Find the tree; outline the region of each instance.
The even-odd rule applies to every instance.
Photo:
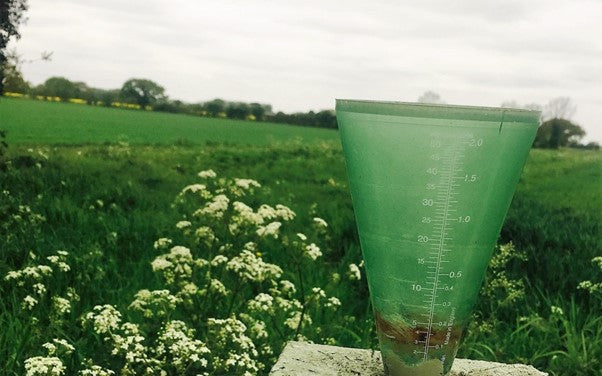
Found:
[[[558,97],[550,100],[546,106],[544,107],[542,116],[546,120],[557,118],[570,120],[576,111],[576,105],[572,103],[571,99],[568,97]]]
[[[11,37],[20,38],[18,27],[24,20],[24,14],[28,7],[27,0],[2,0],[0,3],[0,94],[4,93],[4,88],[5,78],[4,74],[5,70],[4,68],[7,61],[5,50],[8,43]]]
[[[534,143],[534,147],[558,149],[557,148],[561,147],[573,146],[580,145],[579,142],[585,135],[585,131],[578,125],[566,119],[558,118],[554,118],[544,122],[538,129]]]
[[[213,117],[217,117],[220,113],[224,113],[225,111],[226,106],[226,102],[221,99],[217,98],[212,100],[205,103],[204,107],[208,114]]]
[[[252,103],[249,105],[250,109],[250,113],[254,116],[257,121],[261,121],[265,119],[266,110],[265,106],[262,105],[258,103]]]
[[[424,93],[418,98],[418,102],[420,103],[441,104],[446,103],[441,99],[440,95],[434,92],[429,90]]]
[[[157,83],[147,79],[138,79],[134,78],[125,82],[121,88],[120,97],[124,100],[134,102],[140,105],[142,109],[157,102],[159,100],[165,99],[165,94],[164,96],[165,89]]]
[[[15,49],[6,53],[5,57],[6,59],[4,65],[0,67],[2,70],[4,91],[8,92],[25,93],[29,92],[30,88],[30,84],[26,81],[24,79],[21,72],[21,65],[23,61],[16,51]]]
[[[80,93],[79,88],[77,84],[63,77],[51,77],[45,81],[42,87],[43,95],[55,97],[60,97],[62,101],[66,101],[71,98],[78,98]]]
[[[250,106],[246,103],[242,102],[230,102],[226,108],[226,114],[228,118],[235,119],[244,119],[251,114],[250,110]]]

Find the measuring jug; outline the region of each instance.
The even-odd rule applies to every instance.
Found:
[[[417,376],[446,375],[451,368],[462,334],[468,323],[490,258],[539,123],[540,112],[513,109],[349,100],[337,100],[336,113],[345,156],[353,202],[382,355],[386,373],[393,376],[411,375]]]

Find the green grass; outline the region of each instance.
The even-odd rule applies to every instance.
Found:
[[[53,336],[66,336],[83,349],[89,344],[78,339],[77,318],[96,304],[111,303],[125,309],[138,289],[160,287],[148,264],[157,255],[152,242],[170,231],[180,216],[170,205],[183,186],[195,182],[198,170],[212,168],[223,176],[255,178],[266,187],[269,203],[284,203],[297,212],[301,222],[310,223],[312,215],[321,215],[329,224],[329,235],[323,248],[325,256],[307,276],[307,284],[321,287],[332,272],[344,273],[346,266],[361,259],[343,158],[336,132],[277,125],[217,120],[72,105],[1,99],[0,114],[12,113],[14,124],[2,122],[9,130],[9,172],[1,172],[0,190],[9,189],[17,200],[11,206],[24,202],[47,218],[37,233],[18,226],[0,227],[4,241],[0,243],[0,276],[22,265],[30,249],[46,256],[58,248],[70,251],[77,260],[70,278],[57,282],[57,290],[70,286],[77,287],[82,299],[75,305],[66,329],[33,327],[20,311],[18,296],[4,281],[0,281],[0,374],[21,375],[23,359],[43,353],[39,346]],[[575,287],[581,280],[600,280],[600,273],[590,261],[602,249],[600,176],[602,152],[574,150],[532,150],[502,231],[500,242],[512,241],[528,260],[513,259],[503,267],[509,278],[523,282],[523,296],[510,305],[503,305],[500,300],[482,295],[476,309],[476,319],[460,349],[460,356],[500,361],[529,363],[554,375],[595,375],[602,367],[602,310],[600,300]],[[316,321],[314,325],[337,326],[337,344],[364,348],[376,346],[366,284],[344,286],[338,293],[346,321],[333,323]],[[98,124],[114,124],[97,134],[79,134],[78,116],[93,116]],[[71,125],[51,126],[59,133],[44,131],[45,115],[25,114],[28,108],[54,109],[57,123],[67,122]],[[268,132],[265,127],[281,127],[283,140],[304,140],[300,142],[275,142],[257,129]],[[161,129],[162,119],[180,123],[182,135],[175,136]],[[191,139],[184,131],[197,128],[197,122],[205,124],[208,138]],[[120,140],[119,123],[131,131],[128,144],[100,144],[107,140]],[[158,129],[155,133],[138,133],[136,122],[149,121]],[[240,130],[250,126],[257,130],[249,139],[240,136]],[[223,140],[230,131],[233,145],[203,142]],[[552,305],[562,309],[562,315],[552,313]],[[169,144],[185,137],[191,143]],[[98,199],[105,203],[101,209],[95,204]],[[123,116],[132,116],[129,126]],[[81,142],[86,145],[56,145]]]
[[[286,141],[309,143],[338,140],[338,134],[333,130],[260,122],[230,120],[198,117],[185,115],[99,107],[66,103],[47,102],[22,99],[0,98],[0,127],[8,131],[12,143],[31,143],[64,144],[110,142],[120,141],[138,144],[203,143],[208,141],[225,143],[262,145]]]
[[[520,185],[517,190],[517,194],[526,196],[543,203],[547,206],[559,209],[564,208],[569,208],[581,214],[596,216],[598,220],[602,220],[602,201],[600,197],[602,193],[602,153],[571,149],[562,149],[554,151],[535,149],[531,151]]]

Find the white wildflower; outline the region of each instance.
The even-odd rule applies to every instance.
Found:
[[[206,357],[210,352],[209,348],[201,341],[194,338],[194,330],[187,327],[185,323],[181,321],[174,320],[166,323],[158,338],[157,355],[161,358],[168,360],[170,364],[174,366],[178,374],[185,374],[191,363],[196,363],[202,367],[206,367],[208,363]]]
[[[279,222],[275,221],[276,222],[272,222],[265,226],[259,226],[257,230],[256,231],[257,235],[264,237],[271,236],[275,238],[278,238],[279,234],[279,228],[283,225]]]
[[[202,216],[204,215],[218,219],[222,218],[224,213],[228,209],[229,201],[230,201],[227,196],[221,194],[214,197],[210,202],[206,203],[204,207],[195,211],[194,216]]]
[[[168,238],[160,238],[154,242],[154,249],[164,249],[168,247],[172,244],[172,240]]]
[[[32,286],[32,288],[33,290],[36,295],[40,296],[44,295],[46,291],[46,287],[41,283],[37,283]]]
[[[555,315],[561,316],[564,315],[562,308],[552,305],[551,308],[551,313]]]
[[[278,214],[276,210],[272,207],[266,204],[262,204],[257,211],[258,214],[264,219],[270,220],[274,219],[278,217]]]
[[[281,218],[282,220],[287,221],[293,220],[296,215],[291,209],[283,205],[277,203],[276,208],[276,212],[277,216]]]
[[[348,268],[347,275],[350,280],[361,280],[361,273],[359,267],[355,264],[351,263],[353,264],[349,264]]]
[[[29,295],[27,295],[23,300],[21,305],[23,309],[28,310],[32,310],[38,302],[38,300]]]
[[[47,357],[37,356],[30,358],[26,359],[24,363],[26,374],[26,376],[60,376],[65,374],[66,368],[60,359],[56,357]]]
[[[313,289],[312,287],[312,292],[318,299],[327,297],[326,296],[325,291],[322,289],[318,287],[314,287]]]
[[[71,308],[71,304],[69,300],[58,296],[53,296],[52,298],[52,302],[53,310],[60,315],[66,314],[70,313]]]
[[[52,343],[47,342],[42,345],[48,352],[49,356],[55,355],[59,355],[63,354],[68,355],[72,353],[76,349],[69,343],[63,339],[58,339],[54,338]]]
[[[297,237],[303,241],[306,241],[307,240],[307,236],[305,234],[301,233],[297,233],[297,235],[296,233]]]
[[[215,267],[228,262],[228,258],[226,256],[222,255],[216,255],[211,261],[211,266]]]
[[[209,247],[211,246],[211,245],[216,239],[215,235],[213,231],[210,227],[206,226],[200,226],[202,227],[198,227],[195,231],[195,235],[196,239],[198,242],[202,242]]]
[[[252,179],[245,179],[235,178],[235,185],[242,188],[247,190],[251,188],[252,187],[256,187],[258,188],[262,186],[256,181]]]
[[[199,177],[205,179],[211,179],[216,177],[218,175],[211,169],[207,169],[209,170],[200,171],[198,174]]]
[[[156,258],[151,263],[153,270],[161,274],[168,284],[172,284],[181,280],[190,278],[193,270],[192,267],[195,261],[192,256],[190,249],[183,246],[175,246],[171,248],[170,253],[161,255]]]
[[[270,295],[264,293],[260,293],[253,299],[248,302],[248,306],[251,311],[260,312],[271,312],[273,307],[274,298]]]
[[[306,246],[305,249],[304,255],[314,261],[319,257],[322,256],[322,253],[317,245],[313,243],[310,243],[312,244]]]
[[[187,192],[195,193],[197,192],[206,190],[206,185],[200,184],[193,184],[185,187],[181,192],[183,194]]]
[[[260,320],[256,320],[249,328],[249,330],[252,336],[256,339],[266,339],[270,336],[269,335],[266,329],[266,323]]]
[[[318,217],[314,217],[313,220],[316,225],[316,226],[324,228],[328,227],[328,225],[324,219]]]
[[[135,300],[130,304],[129,308],[135,311],[138,311],[142,313],[144,317],[150,318],[157,317],[164,317],[174,311],[178,302],[178,297],[171,295],[170,290],[157,290],[151,291],[144,289],[137,292],[135,296]]]
[[[296,330],[301,324],[302,313],[299,311],[295,311],[291,316],[284,321],[285,326],[293,330]],[[303,316],[303,324],[306,325],[311,325],[312,321],[308,314],[304,315]]]
[[[247,250],[243,250],[239,255],[229,260],[226,265],[226,269],[234,272],[241,278],[247,281],[255,281],[260,282],[271,279],[278,278],[282,275],[282,269],[278,266],[274,264],[266,263],[259,257],[255,255],[252,251]]]
[[[291,282],[287,280],[281,280],[280,283],[281,287],[281,291],[286,294],[293,294],[296,292],[296,288],[294,284]]]
[[[169,269],[173,267],[173,263],[165,259],[165,257],[160,256],[151,262],[151,266],[153,271],[161,271],[167,269]]]
[[[98,305],[94,307],[92,312],[89,312],[84,316],[83,321],[85,325],[92,324],[94,331],[98,334],[106,334],[117,329],[121,320],[121,314],[113,305]]]
[[[228,294],[228,290],[227,289],[223,284],[222,282],[217,279],[212,279],[211,278],[209,290],[223,296],[224,296]]]
[[[183,229],[191,226],[191,222],[189,221],[184,220],[176,223],[176,228],[181,229]]]
[[[335,297],[329,297],[325,305],[326,307],[330,308],[335,309],[340,306],[341,306],[341,303],[339,299]]]
[[[115,375],[115,372],[111,370],[105,369],[97,365],[92,365],[91,367],[81,370],[78,373],[79,376],[111,376]]]

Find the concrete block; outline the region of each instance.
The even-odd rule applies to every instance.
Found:
[[[384,376],[384,369],[379,351],[311,344],[302,342],[289,342],[270,372],[270,376]],[[456,359],[449,376],[547,376],[548,374],[537,370],[531,366],[519,364],[506,364],[484,361],[461,359]]]

